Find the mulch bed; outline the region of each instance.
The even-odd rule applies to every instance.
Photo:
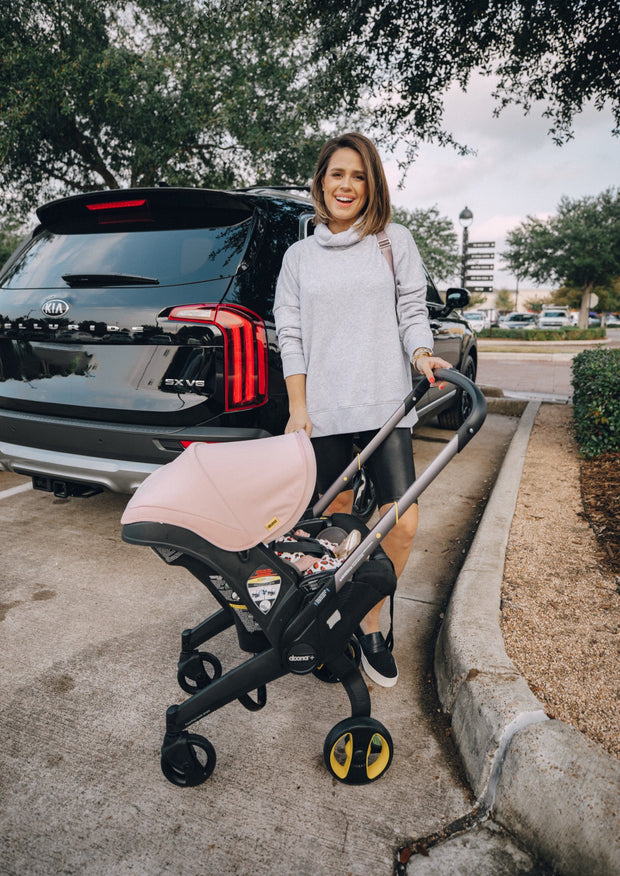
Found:
[[[620,574],[620,452],[608,452],[596,459],[580,459],[581,489],[585,515],[592,528],[612,571],[616,574]]]

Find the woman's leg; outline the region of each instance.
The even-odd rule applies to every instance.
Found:
[[[382,517],[392,506],[394,501],[400,498],[415,480],[415,470],[410,430],[396,428],[373,454],[368,461],[368,467],[380,504],[379,512]],[[414,504],[400,516],[398,522],[386,535],[380,544],[392,562],[398,580],[407,563],[418,524],[418,505]],[[363,633],[368,634],[380,631],[379,620],[384,599],[365,616],[360,625]],[[365,433],[362,437],[363,443],[367,443],[374,433]]]
[[[392,562],[397,578],[401,575],[407,563],[418,524],[418,507],[415,503],[400,517],[399,521],[385,537],[381,546]],[[360,624],[363,633],[367,634],[379,631],[380,627],[379,621],[384,599],[371,609],[363,619]],[[393,505],[387,504],[380,507],[380,513],[382,517]]]
[[[353,490],[347,490],[338,494],[332,501],[324,513],[328,516],[338,513],[352,514],[354,494]]]

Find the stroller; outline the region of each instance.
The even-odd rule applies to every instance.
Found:
[[[426,378],[419,382],[376,436],[314,505],[308,507],[314,492],[316,469],[312,445],[304,432],[245,442],[215,445],[193,444],[175,460],[152,473],[131,498],[122,517],[122,539],[129,543],[151,547],[167,564],[184,567],[206,586],[221,608],[195,627],[184,631],[176,679],[190,698],[168,708],[161,754],[161,770],[172,784],[186,787],[199,785],[212,774],[216,761],[215,749],[205,737],[188,732],[189,726],[236,699],[251,712],[266,706],[266,684],[289,673],[315,676],[324,681],[342,684],[350,700],[351,716],[337,723],[326,736],[323,753],[326,767],[338,781],[348,784],[371,783],[387,772],[393,757],[393,743],[388,729],[371,715],[370,694],[358,667],[361,652],[354,632],[371,607],[395,592],[396,578],[390,561],[379,545],[398,519],[445,466],[479,430],[486,416],[486,402],[479,388],[457,370],[439,370],[436,378],[454,384],[470,410],[464,424],[426,469],[371,530],[353,515],[337,514],[325,518],[322,513],[341,489],[349,488],[356,471],[430,387]],[[234,624],[240,649],[252,656],[223,674],[219,658],[200,647]],[[343,560],[336,545],[353,541],[357,529],[361,542]],[[290,557],[318,556],[303,572]]]

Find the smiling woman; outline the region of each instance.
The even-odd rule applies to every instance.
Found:
[[[333,233],[347,230],[360,216],[367,204],[368,196],[368,187],[365,170],[360,153],[350,148],[341,148],[334,153],[329,162],[322,184],[325,206],[330,215],[329,228]]]
[[[372,141],[358,133],[348,133],[325,142],[319,156],[311,190],[315,211],[315,234],[290,246],[285,254],[277,286],[274,313],[289,403],[287,432],[304,431],[312,438],[317,464],[317,492],[323,495],[352,458],[353,446],[365,447],[412,388],[412,367],[434,384],[433,370],[451,365],[432,353],[433,341],[426,305],[426,277],[418,250],[408,229],[392,222],[389,192],[381,159]],[[368,468],[382,516],[402,497],[415,478],[410,429],[418,417],[413,410],[369,458]],[[399,674],[391,652],[392,635],[385,640],[379,628],[380,602],[363,618],[358,633],[364,670],[373,681],[389,688],[396,683]],[[417,526],[417,505],[406,509],[382,543],[398,576],[405,567]],[[326,513],[351,512],[354,490],[346,489],[334,498]],[[387,245],[391,255],[390,267],[381,247]]]

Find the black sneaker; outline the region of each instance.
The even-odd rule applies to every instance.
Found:
[[[395,685],[398,679],[398,670],[393,655],[387,648],[384,637],[381,632],[375,632],[365,635],[358,629],[357,637],[361,647],[361,657],[362,667],[369,678],[376,683],[384,687],[391,687]]]

